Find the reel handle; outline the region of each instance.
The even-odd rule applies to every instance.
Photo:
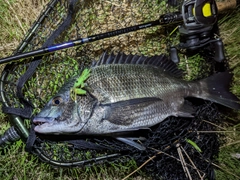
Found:
[[[223,43],[221,39],[217,39],[213,44],[215,48],[215,53],[214,60],[218,62],[222,62],[225,58],[224,49],[224,47]]]

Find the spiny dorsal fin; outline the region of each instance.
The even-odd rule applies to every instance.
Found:
[[[163,54],[150,57],[134,55],[130,54],[131,55],[127,55],[123,53],[119,53],[116,55],[115,56],[112,52],[110,55],[105,52],[96,63],[93,64],[92,67],[101,66],[99,65],[116,64],[132,64],[145,65],[157,67],[157,68],[161,68],[163,71],[167,72],[176,77],[181,77],[182,75],[182,71],[178,69],[176,64],[170,60],[169,60],[167,56]]]

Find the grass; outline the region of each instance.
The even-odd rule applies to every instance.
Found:
[[[25,152],[24,145],[21,140],[20,140],[3,150],[3,155],[0,156],[0,179],[64,179],[68,180],[79,179],[115,179],[116,172],[118,173],[119,179],[124,177],[135,169],[137,168],[134,161],[129,161],[128,164],[122,165],[111,165],[115,168],[108,168],[108,166],[81,169],[79,168],[55,168],[47,164],[42,162],[37,158],[35,156]],[[35,2],[28,0],[23,1],[17,0],[0,0],[0,21],[1,27],[0,34],[0,57],[10,56],[24,36],[33,22],[39,14],[42,7],[46,2],[42,1]],[[218,179],[222,180],[227,179],[235,180],[236,176],[240,176],[240,161],[233,157],[232,154],[240,153],[239,118],[236,118],[223,123],[224,131],[231,131],[231,133],[223,133],[227,135],[224,140],[225,143],[222,145],[218,159],[218,164],[221,168],[217,168],[216,174]],[[240,39],[239,35],[240,31],[240,27],[235,25],[240,24],[240,11],[235,11],[224,17],[220,21],[221,36],[224,42],[227,54],[230,60],[230,66],[233,70],[234,74],[234,80],[232,88],[232,92],[233,92],[240,97],[240,50],[239,52]],[[202,70],[198,68],[194,71],[191,70],[195,67],[203,67],[205,65],[200,57],[193,57],[193,61],[188,70],[185,66],[185,71],[189,71],[187,79],[194,79]],[[155,40],[159,40],[159,44],[155,44],[156,48],[154,49],[148,49],[148,43],[151,44],[150,40],[143,43],[139,51],[143,54],[152,54],[165,48],[160,45],[161,38]],[[4,114],[0,112],[0,119],[1,127],[0,132],[2,133],[10,126]],[[156,29],[145,36],[147,37],[159,32]],[[137,175],[132,179],[144,179],[143,173],[141,176]],[[93,16],[91,20],[92,24],[98,24],[95,21],[96,17]],[[105,19],[98,19],[104,24]],[[109,30],[114,27],[110,23]],[[127,18],[126,23],[131,21]],[[147,17],[150,18],[155,19],[155,17]]]
[[[1,41],[0,48],[0,57],[3,57],[11,54],[21,40],[27,32],[29,28],[35,20],[40,13],[42,8],[42,6],[46,3],[42,0],[35,3],[29,0],[30,1],[24,1],[24,2],[16,0],[1,0],[0,3],[1,6],[0,11],[1,16],[0,17],[1,26],[0,37],[0,43]]]
[[[240,28],[236,24],[240,23],[239,17],[240,13],[239,9],[228,14],[219,21],[220,27],[221,36],[224,42],[226,53],[229,59],[229,64],[231,69],[233,70],[234,76],[232,84],[231,91],[239,97],[240,97],[240,88],[239,84],[240,80],[240,54],[239,50],[240,40],[239,34],[240,32]],[[240,127],[239,114],[237,117],[229,119],[229,121],[225,123],[227,130],[230,130],[230,133],[226,134],[225,142],[222,146],[220,150],[219,157],[218,156],[219,165],[225,170],[216,170],[217,179],[237,179],[240,177],[240,173],[239,169],[240,163],[239,159],[232,156],[234,154],[240,152],[240,130],[239,125]],[[235,174],[238,178],[234,176]],[[232,174],[228,173],[231,172]]]
[[[125,177],[127,175],[124,173],[129,173],[137,168],[133,161],[129,161],[128,163],[123,165],[122,164],[114,165],[114,169],[109,167],[113,167],[113,165],[107,165],[95,166],[92,168],[87,167],[85,168],[56,168],[48,164],[42,162],[35,156],[31,155],[24,150],[24,145],[20,139],[19,141],[10,146],[8,149],[4,150],[4,155],[0,155],[0,175],[1,179],[8,180],[14,179],[23,180],[30,180],[28,179],[37,180],[41,180],[43,179],[50,180],[54,179],[59,180],[66,180],[89,179],[95,180],[100,179],[120,179]],[[116,177],[116,168],[118,171],[118,177]],[[139,177],[135,176],[134,179]],[[143,180],[146,178],[141,178]]]

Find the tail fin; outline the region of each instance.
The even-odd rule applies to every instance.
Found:
[[[229,85],[231,81],[233,75],[228,72],[221,72],[200,81],[201,84],[207,88],[207,90],[206,88],[207,93],[202,93],[206,95],[206,97],[205,98],[211,101],[222,105],[233,109],[240,109],[240,102],[238,98],[233,94],[229,91]]]

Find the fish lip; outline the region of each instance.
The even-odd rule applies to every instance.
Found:
[[[39,126],[40,125],[46,124],[44,123],[50,124],[54,122],[55,118],[49,117],[35,117],[33,120],[33,122],[34,124]]]
[[[47,128],[47,129],[56,123],[55,120],[57,118],[49,117],[36,117],[33,119],[33,123],[35,124],[34,130],[36,131],[34,132],[40,133],[43,131],[41,130]]]

